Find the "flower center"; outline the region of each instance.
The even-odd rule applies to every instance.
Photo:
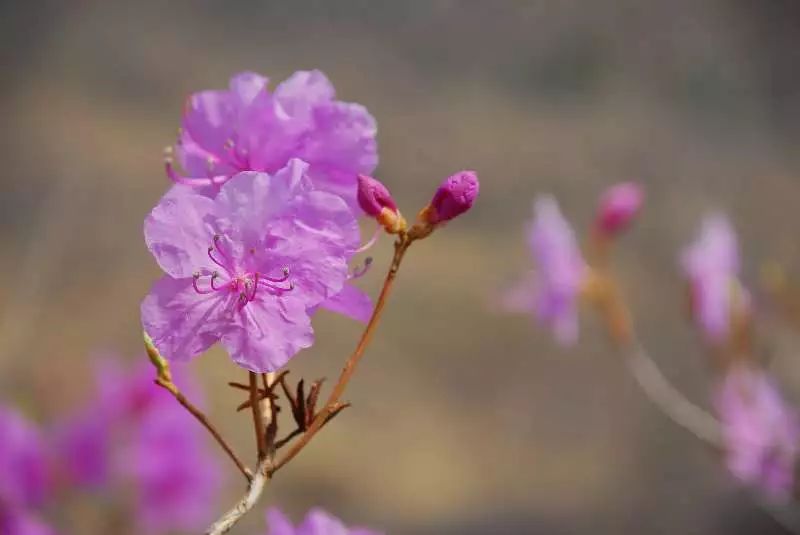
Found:
[[[237,268],[232,256],[225,249],[222,245],[222,236],[218,234],[214,236],[212,245],[208,247],[207,252],[209,259],[221,269],[210,270],[206,269],[207,273],[195,272],[193,276],[193,288],[197,293],[202,295],[216,293],[233,293],[238,294],[237,304],[241,307],[254,300],[261,290],[273,295],[279,296],[294,289],[293,283],[289,280],[290,272],[288,267],[281,268],[281,276],[275,276],[257,271],[250,271]],[[250,253],[256,252],[251,248]]]

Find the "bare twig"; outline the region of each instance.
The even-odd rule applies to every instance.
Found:
[[[269,479],[268,472],[268,467],[269,461],[265,458],[260,461],[256,469],[255,474],[248,487],[247,493],[227,512],[206,531],[206,535],[222,535],[230,531],[241,519],[246,514],[255,506],[262,494]]]
[[[205,414],[191,403],[173,382],[168,362],[163,358],[153,344],[149,336],[145,332],[144,339],[147,353],[150,360],[157,372],[155,383],[170,392],[180,404],[204,426],[223,449],[248,481],[253,480],[253,474],[235,453],[216,428],[208,419]]]
[[[371,317],[354,351],[346,361],[338,380],[326,402],[325,406],[316,416],[306,431],[281,459],[277,461],[270,471],[271,475],[293,459],[310,441],[335,412],[341,410],[338,403],[345,390],[379,323],[401,263],[404,256],[412,241],[406,236],[402,235],[395,244],[395,251],[393,259]]]
[[[249,372],[250,396],[250,401],[252,412],[256,437],[258,456],[259,461],[266,457],[267,451],[265,424],[259,401],[258,382],[258,375],[253,371]]]
[[[676,388],[669,381],[661,372],[656,364],[640,344],[635,343],[626,354],[629,367],[633,376],[646,396],[660,411],[674,422],[690,432],[700,439],[718,448],[723,447],[719,422],[709,413],[690,401]]]

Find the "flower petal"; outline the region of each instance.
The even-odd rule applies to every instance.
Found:
[[[189,187],[176,185],[171,188],[146,218],[144,225],[145,243],[162,269],[168,274],[176,278],[190,277],[193,273],[210,264],[207,254],[208,247],[212,244],[214,233],[214,221],[212,215],[214,208],[213,200],[200,194]]]
[[[194,290],[191,278],[177,279],[165,276],[156,283],[141,305],[142,324],[145,331],[149,334],[158,350],[165,358],[176,361],[185,361],[206,350],[219,339],[220,333],[226,322],[226,311],[230,309],[230,300],[237,297],[226,292],[201,295]]]
[[[230,93],[224,90],[209,90],[196,93],[190,96],[186,103],[182,125],[199,145],[205,149],[215,154],[221,154],[225,149],[226,142],[232,137],[237,121],[237,109]]]
[[[295,535],[294,527],[289,519],[278,509],[274,507],[270,507],[266,513],[267,523],[269,528],[268,535]]]
[[[254,299],[235,313],[234,323],[226,329],[222,337],[222,343],[236,363],[249,370],[259,373],[275,371],[285,364],[301,349],[309,347],[313,344],[313,329],[303,301],[292,296],[288,295],[277,298],[270,296]]]
[[[341,292],[322,302],[319,306],[330,311],[341,314],[357,321],[366,323],[372,315],[373,309],[373,304],[368,294],[359,288],[351,284],[345,284]]]

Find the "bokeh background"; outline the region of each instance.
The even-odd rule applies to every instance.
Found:
[[[700,405],[707,405],[709,376],[704,355],[686,319],[683,290],[676,268],[676,251],[690,239],[703,213],[712,208],[728,210],[741,234],[748,280],[756,284],[760,263],[772,259],[799,273],[800,184],[798,180],[800,5],[790,0],[456,1],[66,1],[0,3],[2,76],[0,84],[0,240],[0,396],[43,422],[87,394],[92,356],[110,350],[141,359],[138,304],[160,272],[142,244],[142,219],[166,188],[161,149],[173,142],[184,98],[197,89],[224,87],[230,75],[245,68],[268,74],[275,84],[297,69],[320,68],[331,78],[341,99],[364,103],[379,121],[380,176],[390,187],[406,213],[412,214],[427,201],[438,181],[457,169],[474,168],[482,179],[481,198],[471,213],[412,250],[381,329],[346,397],[354,404],[275,480],[265,500],[298,515],[313,505],[323,506],[349,522],[379,527],[392,534],[665,533],[693,534],[782,534],[785,530],[727,475],[713,452],[664,418],[644,399],[591,316],[585,317],[580,345],[565,352],[527,318],[500,314],[494,305],[497,293],[530,266],[522,229],[535,194],[553,192],[578,228],[589,226],[596,197],[609,183],[637,179],[648,189],[648,209],[617,251],[616,263],[636,314],[639,333],[667,375]],[[212,416],[239,448],[252,455],[249,415],[232,413],[241,396],[222,385],[245,375],[215,349],[194,363],[208,391]],[[317,346],[293,360],[293,377],[335,376],[359,329],[343,318],[319,314]],[[786,325],[771,315],[761,324],[762,348],[793,400],[800,391],[797,339]],[[100,512],[88,504],[67,531],[84,535],[106,533]],[[365,286],[376,291],[391,249],[384,239]],[[220,512],[242,489],[228,465],[225,501],[208,507]],[[264,533],[263,516],[256,512],[237,533]]]

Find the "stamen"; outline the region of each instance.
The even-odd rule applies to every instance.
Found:
[[[198,187],[214,185],[215,183],[214,179],[202,178],[194,178],[183,175],[176,171],[173,166],[173,160],[171,156],[166,156],[164,161],[166,174],[175,183],[194,187]]]
[[[224,287],[219,287],[215,286],[215,282],[219,276],[219,273],[216,271],[214,271],[211,276],[210,285],[213,290],[218,291],[222,289],[224,289]]]
[[[248,298],[249,301],[253,301],[256,295],[259,279],[259,273],[256,272],[253,280],[250,284],[252,285],[252,291],[249,297]]]
[[[359,278],[363,276],[367,273],[371,266],[373,261],[373,257],[367,257],[364,261],[362,266],[357,267],[353,269],[349,276],[350,279],[355,279]]]
[[[290,282],[288,287],[283,287],[271,282],[266,281],[262,279],[258,281],[262,286],[266,288],[279,294],[290,291],[294,290],[294,283]]]
[[[215,234],[213,238],[213,244],[216,249],[225,260],[230,263],[231,259],[229,255],[222,249],[221,245],[221,241],[223,236],[219,234]]]
[[[283,276],[278,278],[265,275],[261,274],[256,274],[259,275],[268,281],[277,283],[284,282],[288,280],[290,272],[288,267],[284,267],[282,270]]]
[[[230,273],[230,269],[223,263],[214,257],[212,253],[215,250],[213,246],[209,246],[207,250],[207,253],[210,260]]]
[[[363,245],[354,251],[354,254],[362,253],[370,248],[375,244],[381,233],[382,227],[378,226],[370,239]]]
[[[196,272],[194,272],[192,277],[193,279],[192,284],[195,291],[199,294],[203,295],[208,294],[213,292],[215,290],[203,290],[198,287],[197,283],[200,277],[200,273]]]

